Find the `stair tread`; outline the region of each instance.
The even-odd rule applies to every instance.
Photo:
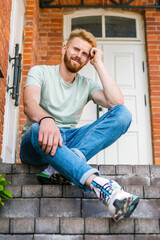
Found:
[[[9,185],[5,188],[11,191],[11,192],[14,198],[22,198],[20,197],[27,198],[41,198],[50,197],[54,198],[58,197],[69,198],[96,198],[95,194],[93,193],[85,193],[80,189],[73,185],[42,185],[39,184],[35,185],[27,185],[21,186],[13,185]],[[123,186],[124,190],[133,194],[137,194],[140,198],[149,199],[159,199],[160,197],[160,188],[157,186],[143,186],[132,185],[128,186]]]
[[[145,186],[154,186],[159,187],[160,185],[160,165],[93,165],[92,166],[98,168],[101,173],[104,177],[115,180],[121,185],[124,186],[132,185]],[[5,173],[6,175],[6,179],[11,181],[13,186],[14,185],[35,185],[39,184],[38,180],[37,179],[36,174],[41,172],[47,166],[35,166],[24,164],[12,164],[0,163],[0,174]]]
[[[102,164],[104,165],[89,164],[93,167],[96,168],[100,171],[103,176],[103,174],[110,175],[128,175],[132,174],[139,175],[159,175],[160,177],[160,165],[108,165]],[[44,170],[46,166],[47,165],[40,166],[36,166],[25,164],[20,164],[0,163],[0,173],[38,173]]]
[[[156,240],[160,239],[160,176],[160,168],[148,165],[139,167],[127,165],[123,166],[105,165],[96,166],[104,177],[117,180],[123,186],[125,191],[138,195],[141,198],[138,207],[130,218],[121,223],[116,223],[109,217],[106,206],[99,201],[93,193],[85,193],[73,185],[41,185],[36,178],[36,174],[42,171],[45,167],[37,167],[20,164],[0,164],[0,173],[6,173],[6,179],[10,180],[13,184],[5,186],[13,195],[13,199],[4,200],[5,205],[0,207],[0,239],[7,240],[34,240],[47,240],[52,239],[59,240],[93,240],[103,240],[110,235],[112,240],[149,240],[151,239]],[[147,238],[149,233],[150,238]]]
[[[127,219],[120,223],[115,223],[112,219],[107,217],[97,218],[90,217],[88,218],[77,217],[75,218],[57,217],[53,218],[49,217],[37,217],[35,218],[0,218],[0,225],[1,227],[3,222],[3,230],[0,226],[0,236],[5,233],[6,234],[34,234],[60,234],[64,235],[73,234],[77,235],[82,234],[97,234],[101,235],[105,234],[109,235],[112,234],[119,234],[120,236],[124,234],[160,234],[159,223],[160,219],[134,218]],[[127,223],[127,228],[125,227]]]

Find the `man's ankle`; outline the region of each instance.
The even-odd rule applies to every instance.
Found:
[[[86,180],[85,185],[87,188],[91,189],[91,182],[98,176],[95,174],[90,175],[92,176],[88,176],[90,177]]]

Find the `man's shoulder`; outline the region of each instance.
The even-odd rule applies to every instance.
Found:
[[[46,83],[50,83],[53,78],[55,77],[56,73],[57,71],[58,73],[58,67],[54,65],[36,65],[32,67],[29,71],[27,77],[26,85],[33,84],[37,85],[41,87]]]

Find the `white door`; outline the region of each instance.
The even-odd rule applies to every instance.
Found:
[[[145,53],[143,44],[134,44],[136,43],[129,44],[121,42],[121,44],[113,43],[109,42],[105,43],[99,43],[97,47],[102,49],[104,54],[104,63],[107,68],[111,74],[115,79],[121,90],[124,96],[125,104],[131,112],[133,120],[128,132],[112,145],[100,153],[90,161],[90,163],[105,164],[152,164],[152,155],[151,132],[148,95],[147,74]],[[96,111],[96,105],[90,102],[85,108],[81,118],[79,126],[85,124],[90,123],[95,120],[97,116]],[[99,81],[98,77],[91,65],[84,68],[81,72],[81,74],[87,75],[98,81]],[[106,112],[106,109],[101,109],[100,116]]]
[[[112,145],[100,153],[90,161],[90,163],[103,164],[152,164],[152,155],[151,132],[148,95],[147,74],[145,53],[143,44],[136,44],[134,43],[130,44],[125,42],[120,44],[114,43],[113,42],[101,43],[99,41],[98,48],[102,49],[104,53],[104,61],[105,65],[111,74],[115,79],[121,90],[124,96],[125,104],[132,113],[133,120],[128,132]],[[90,123],[95,120],[97,116],[96,111],[96,105],[90,102],[85,108],[81,118],[79,126],[85,124]],[[93,67],[90,65],[84,68],[81,72],[83,74],[89,76],[98,81],[99,81],[97,74],[95,72]],[[101,109],[100,116],[106,112],[106,109]]]
[[[152,164],[152,154],[151,133],[149,109],[147,75],[146,64],[145,49],[143,44],[133,44],[122,43],[120,44],[105,44],[102,46],[104,53],[104,62],[119,86],[124,96],[125,104],[132,113],[133,120],[128,132],[124,135],[115,143],[109,148],[104,151],[105,159],[105,163],[112,164]]]
[[[18,107],[15,106],[15,101],[16,100],[12,99],[11,94],[12,90],[9,90],[6,94],[5,116],[4,119],[5,124],[4,125],[3,143],[2,150],[2,161],[5,162],[10,163],[14,163],[15,161],[15,155],[17,136],[17,123]],[[15,44],[18,43],[19,45],[19,53],[23,52],[22,51],[23,26],[24,22],[24,1],[22,0],[12,0],[11,22],[10,27],[11,31],[10,36],[9,55],[14,58],[15,52]],[[14,86],[13,85],[13,74],[14,70],[13,63],[14,65],[14,60],[12,60],[8,65],[8,71],[7,82],[10,87]]]

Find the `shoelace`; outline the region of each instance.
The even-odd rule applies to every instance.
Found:
[[[49,171],[47,172],[51,172],[50,173],[54,171],[54,170],[50,164],[47,169]]]
[[[54,174],[52,173],[57,173],[57,172],[50,164],[47,168],[47,169],[44,170],[45,173],[49,173]]]

